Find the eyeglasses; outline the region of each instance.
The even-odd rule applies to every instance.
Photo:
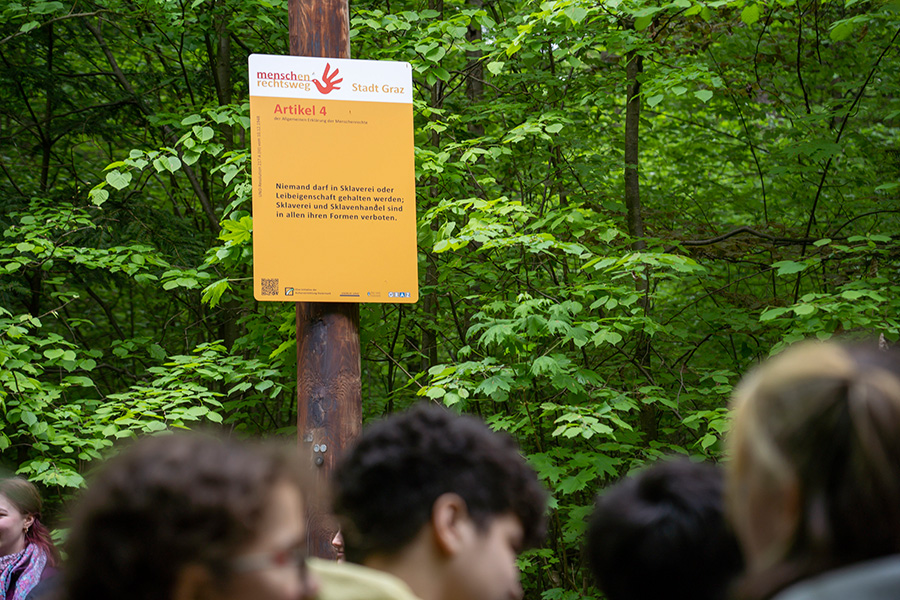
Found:
[[[307,562],[308,553],[306,547],[293,547],[273,552],[262,552],[244,555],[232,560],[230,564],[232,569],[237,572],[245,572],[270,568],[282,569],[288,567],[298,568],[304,576],[307,571]]]

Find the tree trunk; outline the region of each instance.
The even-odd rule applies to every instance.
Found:
[[[427,262],[425,277],[425,286],[429,291],[423,295],[422,311],[423,317],[421,324],[420,371],[426,371],[438,362],[438,354],[436,328],[438,313],[438,304],[435,287],[438,279],[436,263],[430,251],[426,250]],[[443,87],[441,80],[436,80],[431,90],[431,106],[438,109],[442,104]],[[439,18],[443,20],[443,0],[429,0],[429,8],[437,11],[441,14]],[[431,142],[436,152],[440,147],[440,134],[435,130],[431,131]],[[439,193],[437,186],[433,184],[430,190],[431,197],[436,198]],[[432,221],[432,229],[436,229],[437,224]]]
[[[639,124],[641,103],[639,75],[642,71],[642,57],[633,51],[628,54],[626,67],[627,91],[625,134],[625,200],[627,212],[628,231],[633,240],[632,247],[633,251],[643,251],[646,247],[642,217],[639,180]],[[655,406],[642,404],[640,408],[640,424],[648,442],[658,438],[657,411]],[[648,367],[650,362],[651,342],[649,336],[641,331],[638,335],[635,351],[635,359],[641,367]],[[635,287],[642,295],[641,305],[645,313],[649,312],[649,275],[647,271],[643,273],[635,273]]]

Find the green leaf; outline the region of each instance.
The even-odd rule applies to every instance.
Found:
[[[794,307],[793,308],[794,313],[800,316],[807,315],[814,313],[817,309],[816,305],[808,304],[802,304]]]
[[[561,372],[561,369],[558,363],[554,358],[547,356],[538,357],[532,364],[531,369],[532,374],[538,376],[543,374],[552,375]]]
[[[792,261],[781,261],[773,263],[772,267],[777,269],[777,275],[779,276],[792,274],[800,272],[806,269],[808,265],[805,263],[800,263]]]
[[[201,301],[208,304],[213,308],[216,306],[225,292],[230,289],[230,284],[228,279],[221,279],[205,287],[201,296]]]
[[[841,293],[841,297],[848,300],[856,300],[860,298],[864,297],[868,294],[864,291],[856,290],[846,290]]]
[[[635,30],[642,31],[648,27],[651,23],[653,19],[653,15],[645,15],[647,16],[642,16],[635,19],[634,24]]]
[[[622,341],[622,336],[617,332],[606,329],[601,329],[593,336],[592,341],[596,346],[600,346],[604,344],[608,344],[615,345]]]
[[[499,75],[502,71],[505,64],[505,62],[499,61],[494,61],[487,64],[487,68],[489,72],[495,75]]]
[[[708,102],[713,96],[713,92],[710,90],[699,90],[694,92],[694,96],[704,102]]]
[[[426,52],[425,57],[429,60],[433,62],[438,62],[446,55],[446,51],[444,47],[439,45]]]
[[[563,494],[570,494],[584,489],[596,478],[596,473],[592,470],[586,469],[574,476],[568,477],[562,480],[556,489]]]
[[[664,97],[661,93],[648,98],[647,101],[648,106],[653,107],[660,103]]]
[[[116,170],[108,172],[105,179],[111,186],[118,190],[125,188],[132,180],[132,174],[129,172],[121,172]]]
[[[499,376],[492,376],[482,382],[475,391],[476,394],[481,393],[492,397],[498,394],[504,396],[503,392],[508,392],[510,389],[510,383],[506,378]]]
[[[65,354],[65,350],[57,348],[52,349],[44,350],[43,354],[45,357],[51,360],[57,359],[61,357]]]
[[[173,173],[181,168],[182,164],[180,159],[176,156],[169,156],[163,163],[165,168],[169,171]]]
[[[761,314],[759,318],[760,321],[768,321],[776,318],[784,314],[790,310],[789,308],[781,307],[777,307],[768,310]]]
[[[236,221],[229,219],[222,222],[222,230],[219,237],[221,240],[235,244],[242,244],[251,241],[252,237],[252,217],[245,216]]]
[[[109,195],[108,191],[100,187],[94,187],[89,193],[89,197],[92,203],[96,206],[100,206],[108,200]]]
[[[748,5],[742,10],[740,18],[748,27],[760,19],[760,9],[758,4],[753,3]]]
[[[844,20],[836,23],[833,27],[829,34],[830,39],[835,42],[842,41],[850,36],[853,32],[855,28],[854,23],[849,20]]]
[[[446,390],[442,388],[438,387],[432,387],[427,390],[426,394],[427,398],[436,399],[442,398],[446,394]]]
[[[570,19],[573,24],[577,24],[581,22],[587,15],[587,11],[582,7],[578,5],[573,5],[563,10],[564,14]]]

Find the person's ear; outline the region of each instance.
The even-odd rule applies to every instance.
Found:
[[[214,591],[215,589],[212,575],[207,567],[197,564],[189,564],[181,569],[177,575],[172,596],[172,600],[212,600],[215,596]]]
[[[452,556],[461,552],[473,530],[474,525],[469,514],[465,500],[455,493],[447,493],[438,497],[433,504],[431,522],[437,547],[442,553]]]
[[[25,516],[24,523],[24,528],[26,532],[31,528],[34,522],[34,516],[30,514]]]

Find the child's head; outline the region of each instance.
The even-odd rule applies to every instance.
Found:
[[[335,492],[335,513],[350,525],[343,530],[348,559],[359,562],[369,553],[392,553],[398,551],[421,530],[431,517],[433,505],[439,496],[451,492],[465,500],[467,512],[479,527],[486,528],[493,518],[505,514],[516,516],[523,527],[523,548],[538,545],[544,536],[546,495],[533,470],[519,453],[513,440],[505,434],[493,432],[481,420],[468,416],[457,416],[440,407],[420,405],[404,413],[398,414],[367,427],[358,441],[339,462],[334,476]]]
[[[648,600],[662,598],[708,600],[725,599],[731,581],[741,572],[743,563],[737,541],[724,518],[724,474],[713,465],[681,459],[657,463],[609,488],[598,499],[587,530],[586,561],[600,588],[609,600]]]
[[[111,600],[126,597],[144,600],[307,600],[315,594],[316,583],[305,573],[306,527],[301,469],[290,455],[280,450],[195,434],[182,433],[142,439],[106,463],[91,481],[74,514],[69,540],[65,587],[67,600]]]
[[[517,590],[518,578],[514,563],[515,555],[523,549],[539,544],[544,534],[546,495],[534,472],[519,453],[513,440],[506,435],[491,431],[484,423],[474,417],[457,416],[438,406],[421,405],[404,413],[395,415],[366,428],[357,442],[339,462],[334,474],[335,513],[340,518],[347,560],[369,564],[371,557],[396,557],[427,533],[433,537],[434,545],[450,557],[458,550],[444,534],[460,523],[471,525],[485,558],[456,583],[465,584],[465,579],[477,580],[479,570],[511,568]],[[509,556],[503,565],[489,563],[499,552]],[[471,548],[466,551],[474,557],[477,550]],[[494,583],[486,580],[484,588]]]

